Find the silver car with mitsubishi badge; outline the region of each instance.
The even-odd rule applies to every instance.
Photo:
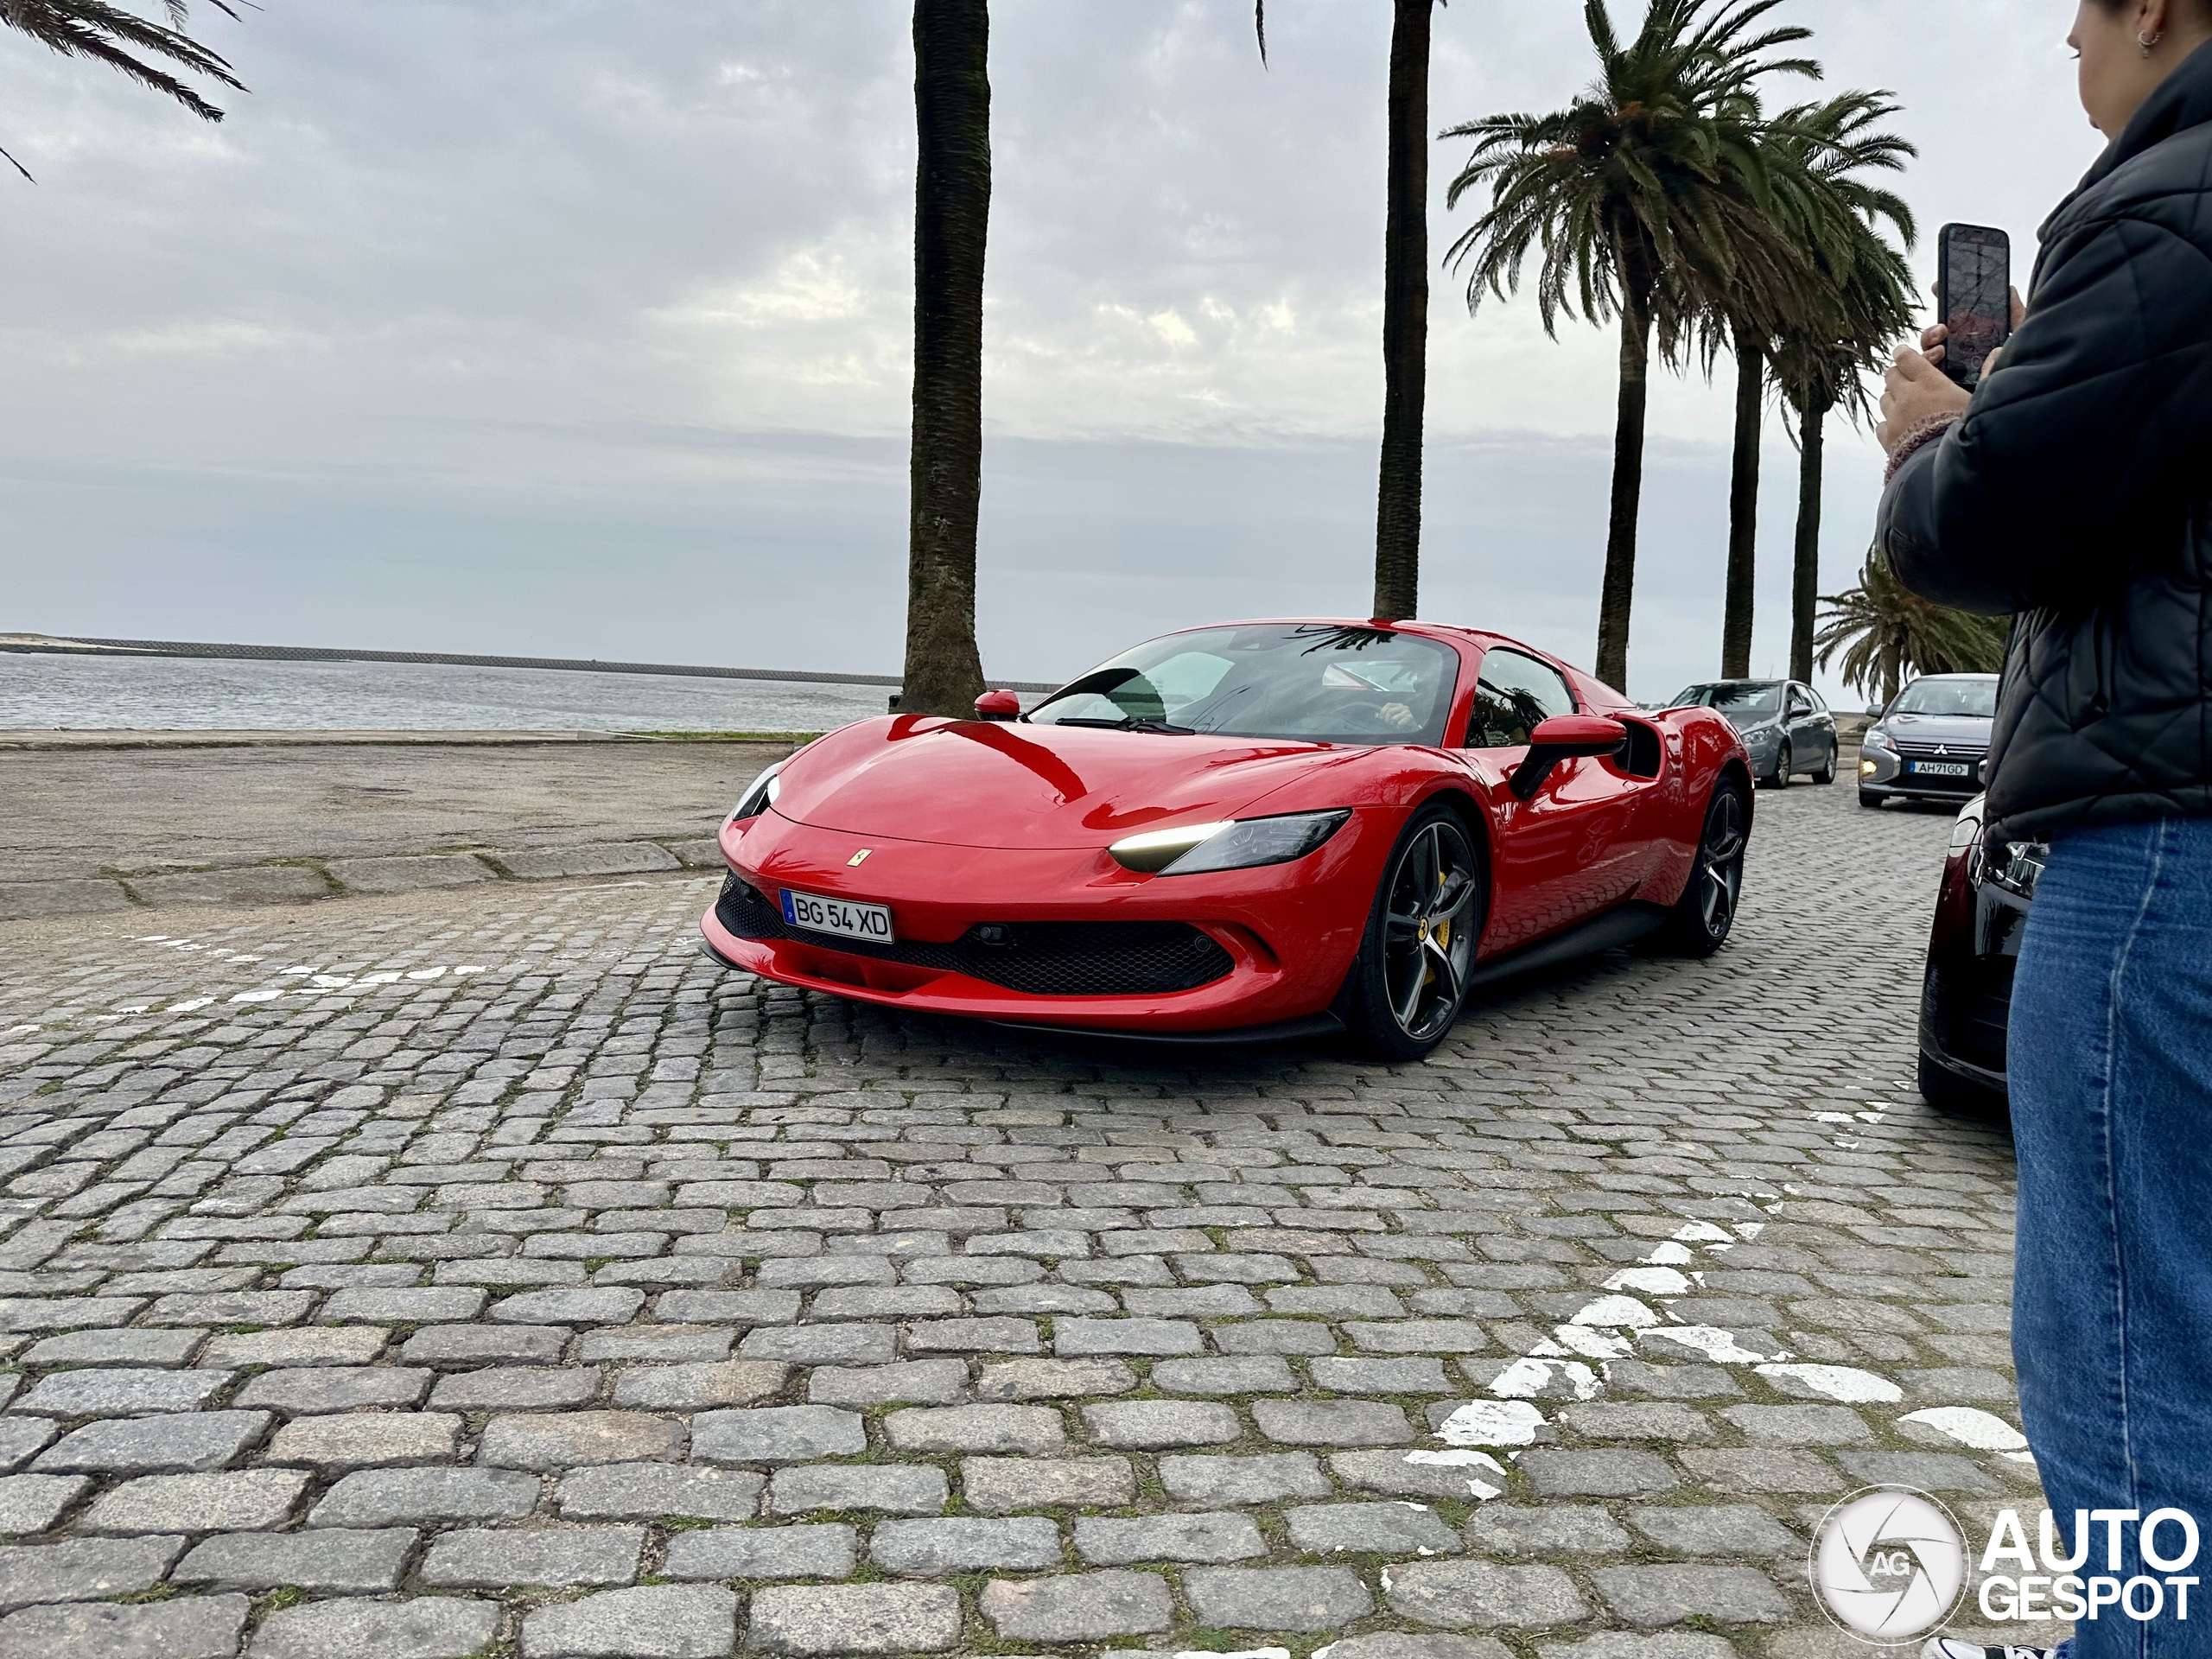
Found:
[[[1960,673],[1922,675],[1899,692],[1862,739],[1858,797],[1862,806],[1876,809],[1890,799],[1934,801],[1956,806],[1982,793],[1983,767],[1990,747],[1999,683],[1996,674]]]

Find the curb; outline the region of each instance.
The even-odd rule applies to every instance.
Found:
[[[0,923],[175,906],[293,904],[348,896],[385,896],[488,883],[533,881],[589,876],[716,871],[724,868],[716,840],[712,836],[590,843],[566,848],[321,859],[268,860],[253,864],[199,870],[21,882],[0,882]]]

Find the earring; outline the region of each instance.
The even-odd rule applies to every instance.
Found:
[[[2136,38],[2144,57],[2147,59],[2164,37],[2164,31],[2161,30],[2146,36],[2139,31]]]

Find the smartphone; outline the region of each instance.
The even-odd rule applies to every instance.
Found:
[[[1937,286],[1940,315],[1948,332],[1941,371],[1965,389],[1971,390],[1979,383],[1986,358],[2009,338],[2011,326],[2009,238],[2004,231],[1993,227],[1954,223],[1943,225],[1939,233]]]

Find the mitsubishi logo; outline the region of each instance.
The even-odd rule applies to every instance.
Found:
[[[1948,747],[1939,744],[1936,747],[1935,752],[1937,756],[1948,756]]]

